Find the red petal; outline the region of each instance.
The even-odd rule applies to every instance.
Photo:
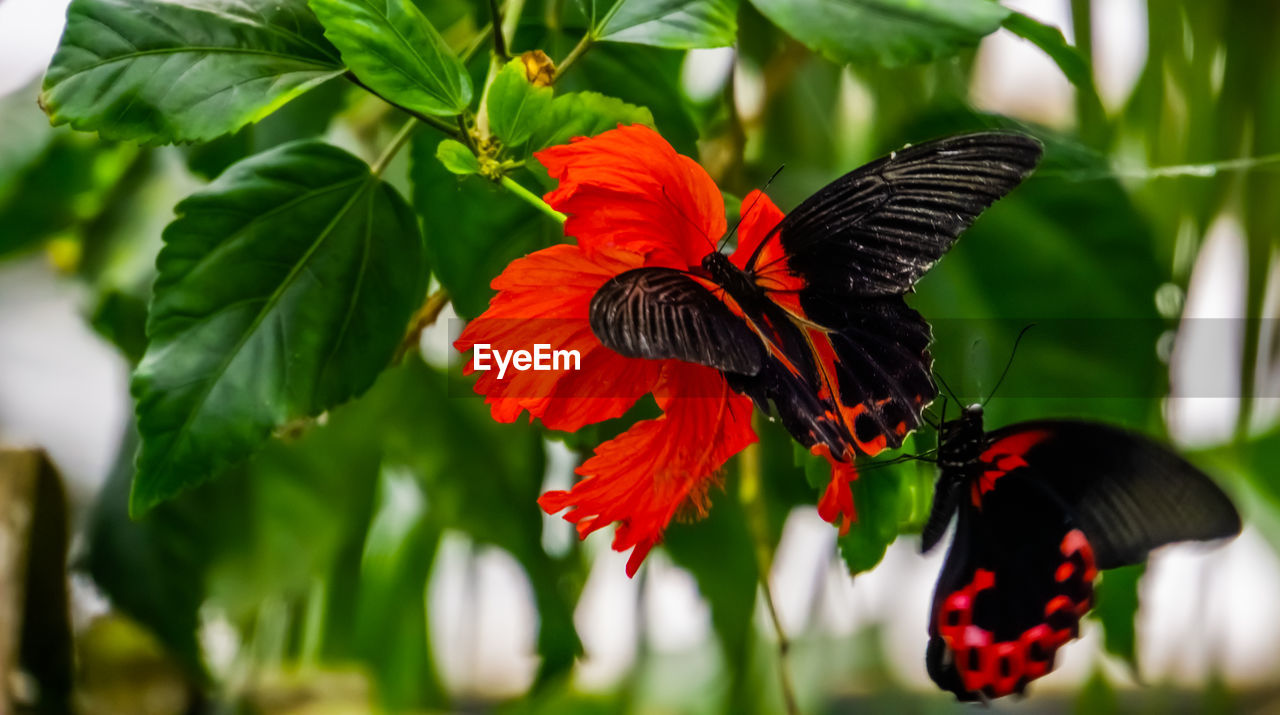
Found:
[[[566,214],[565,235],[577,237],[579,245],[590,254],[606,246],[618,246],[653,254],[650,264],[683,267],[698,265],[726,231],[723,200],[713,181],[695,161],[676,152],[656,131],[640,125],[622,126],[590,138],[576,138],[571,144],[553,147],[534,154],[560,185],[544,197],[551,206]]]
[[[832,471],[831,479],[818,505],[819,516],[833,525],[840,518],[840,536],[846,535],[856,517],[856,512],[850,485],[858,477],[855,465],[851,462],[840,461],[832,458],[829,447],[824,444],[818,444],[811,448],[810,452],[829,461]]]
[[[569,491],[549,491],[538,500],[541,507],[550,514],[568,508],[565,519],[576,524],[580,537],[618,521],[612,548],[621,552],[633,547],[626,571],[632,577],[649,550],[660,541],[665,527],[681,508],[691,504],[700,516],[708,506],[707,493],[721,464],[757,438],[750,424],[752,402],[732,392],[715,369],[668,360],[654,393],[665,414],[656,419],[639,422],[622,435],[597,447],[594,456],[576,470],[585,477]],[[710,395],[712,385],[718,385],[716,397],[684,397],[680,395]]]
[[[731,261],[740,268],[745,268],[747,261],[760,243],[785,216],[766,194],[758,190],[753,190],[744,198],[740,209],[742,217],[738,230],[738,245],[731,257]]]
[[[550,345],[553,350],[577,350],[581,357],[580,370],[507,372],[501,380],[495,368],[481,373],[475,385],[476,392],[485,395],[495,421],[513,422],[526,410],[551,429],[574,431],[585,425],[620,416],[655,385],[663,367],[660,361],[625,358],[602,345],[591,330],[588,321],[589,300],[605,281],[617,274],[644,264],[640,255],[616,249],[602,250],[589,258],[576,246],[560,245],[544,249],[512,262],[490,285],[499,291],[483,314],[469,324],[454,345],[460,352],[472,349],[477,344],[489,344],[492,350],[531,350],[538,344]]]

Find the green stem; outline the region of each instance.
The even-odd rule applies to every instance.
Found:
[[[760,446],[758,442],[748,445],[739,456],[740,473],[739,496],[747,513],[747,519],[754,543],[758,575],[765,605],[777,635],[778,673],[781,692],[786,712],[790,715],[796,715],[800,712],[790,674],[789,659],[791,643],[784,630],[772,597],[769,580],[773,557],[773,549],[768,526],[768,517],[762,489]]]
[[[539,197],[508,176],[503,176],[500,181],[501,185],[546,215],[563,224],[567,217],[553,208]]]
[[[299,660],[303,666],[313,666],[319,662],[324,640],[324,628],[328,607],[328,589],[324,578],[315,578],[312,582],[306,598],[302,626],[302,639]]]
[[[371,171],[374,176],[381,176],[393,158],[408,141],[419,126],[419,119],[411,117],[407,120],[381,155],[373,165]]]
[[[461,140],[477,157],[481,156],[471,132],[468,129],[465,118],[459,114],[456,118],[458,129],[460,133]]]
[[[474,56],[485,43],[493,29],[493,24],[489,23],[480,30],[460,56],[461,63],[466,66]]]
[[[1088,61],[1090,69],[1090,78],[1089,87],[1075,87],[1075,98],[1078,132],[1088,145],[1097,148],[1104,146],[1107,141],[1107,118],[1098,96],[1092,74],[1094,63],[1092,35],[1092,0],[1071,0],[1070,6],[1072,18],[1072,25],[1076,49]]]
[[[519,24],[519,19],[523,12],[525,0],[508,0],[505,14],[500,25],[494,20],[496,26],[504,37],[505,43],[508,47],[513,46],[516,32]]]
[[[500,30],[493,32],[493,43],[495,55],[505,61],[510,59],[504,37],[504,32]],[[491,23],[494,28],[501,28],[502,24],[502,16],[498,6],[498,0],[489,0],[489,8],[491,19]]]
[[[562,61],[556,65],[555,79],[557,80],[590,48],[593,43],[593,37],[589,30],[578,43]]]

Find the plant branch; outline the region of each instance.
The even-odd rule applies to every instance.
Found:
[[[373,165],[371,171],[374,176],[381,176],[390,162],[408,141],[419,126],[419,119],[412,117],[407,120],[381,155]]]
[[[505,41],[504,34],[502,27],[502,16],[498,6],[499,0],[489,0],[488,4],[491,18],[491,25],[495,30],[493,33],[493,40],[494,54],[504,62],[510,59]]]
[[[747,520],[754,542],[758,575],[765,605],[777,635],[778,673],[780,688],[786,712],[790,715],[799,715],[799,709],[789,670],[789,655],[791,643],[786,634],[772,598],[769,580],[773,557],[773,547],[769,533],[767,512],[763,497],[760,446],[757,442],[747,446],[741,453],[739,459],[740,470],[739,497],[747,512]]]
[[[470,149],[472,153],[478,157],[480,156],[480,152],[471,133],[466,125],[466,119],[461,115],[456,116],[457,127],[460,133],[460,140]]]
[[[557,64],[554,79],[558,80],[562,74],[570,68],[592,45],[594,41],[591,31],[588,31],[563,60]]]
[[[503,176],[500,181],[501,185],[546,215],[563,224],[567,217],[549,205],[539,197],[508,176]]]
[[[415,313],[410,322],[410,327],[397,350],[392,362],[394,365],[402,362],[405,356],[416,347],[420,339],[422,331],[434,324],[445,307],[450,301],[450,295],[442,288],[429,295],[423,304]]]
[[[520,17],[523,12],[525,0],[508,0],[507,3],[506,13],[500,24],[496,16],[494,22],[495,28],[495,32],[503,35],[505,43],[509,46],[514,46],[515,35],[519,24]]]
[[[485,42],[490,32],[492,32],[494,25],[490,23],[480,29],[480,31],[459,57],[464,66],[469,63],[479,49]]]
[[[385,102],[407,114],[423,124],[430,126],[438,131],[455,140],[462,141],[462,137],[458,135],[458,129],[439,118],[418,112],[397,103],[386,97],[364,83],[353,73],[349,71],[343,76],[349,81]]]

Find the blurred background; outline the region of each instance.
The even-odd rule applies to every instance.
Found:
[[[924,464],[879,471],[864,489],[892,482],[893,496],[877,518],[875,491],[858,501],[866,526],[838,545],[784,433],[762,428],[767,514],[743,506],[732,463],[707,521],[676,524],[633,580],[605,530],[580,543],[568,524],[535,508],[540,491],[570,486],[573,466],[630,418],[571,436],[492,422],[482,402],[449,383],[450,333],[485,306],[488,280],[510,259],[554,240],[554,224],[492,237],[465,212],[424,213],[427,234],[458,233],[485,262],[445,255],[432,260],[456,301],[422,337],[422,359],[386,373],[370,393],[308,430],[283,435],[249,463],[134,522],[126,514],[135,437],[127,377],[145,344],[141,329],[161,235],[175,204],[237,158],[293,137],[317,134],[364,157],[376,156],[395,120],[374,99],[332,82],[253,127],[203,146],[141,147],[49,127],[34,98],[65,21],[66,0],[0,0],[0,446],[43,448],[51,463],[9,464],[44,486],[9,529],[30,527],[30,553],[4,542],[0,598],[0,658],[14,704],[71,705],[90,713],[478,711],[583,712],[778,712],[777,633],[757,593],[752,523],[777,544],[767,578],[790,649],[786,664],[804,712],[943,711],[961,707],[935,688],[923,669],[929,602],[944,549],[920,556],[917,536],[934,477]],[[1148,566],[1106,574],[1095,614],[1028,699],[996,703],[998,711],[1277,711],[1280,700],[1280,434],[1276,430],[1280,343],[1272,322],[1280,303],[1275,247],[1280,236],[1280,4],[1183,0],[1008,0],[1004,4],[1057,29],[1090,61],[1071,79],[1045,52],[1006,29],[987,36],[975,50],[914,67],[845,66],[813,53],[743,2],[737,48],[680,51],[619,44],[596,46],[565,81],[650,106],[664,136],[705,165],[730,197],[743,195],[785,164],[770,193],[785,210],[847,170],[905,142],[982,126],[1019,126],[1046,141],[1046,164],[1015,196],[995,206],[923,282],[911,303],[935,324],[937,368],[966,399],[984,398],[1001,372],[1019,329],[1036,321],[988,413],[990,426],[1051,414],[1098,417],[1171,439],[1233,494],[1247,524],[1239,539],[1218,550],[1176,545],[1155,553]],[[439,137],[423,137],[386,175],[420,206],[469,189],[429,164]],[[564,57],[578,36],[550,19],[558,3],[541,13],[529,10],[512,46]],[[469,37],[486,21],[483,9],[453,0],[422,4],[447,39]],[[74,661],[75,683],[57,674]]]

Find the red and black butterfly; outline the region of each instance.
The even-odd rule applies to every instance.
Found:
[[[1094,580],[1100,570],[1142,562],[1153,548],[1179,541],[1221,539],[1240,533],[1240,517],[1225,494],[1205,474],[1167,448],[1140,434],[1094,422],[1050,419],[1022,422],[985,432],[981,405],[963,408],[961,418],[943,423],[937,457],[941,469],[931,515],[923,531],[922,551],[928,551],[941,539],[954,514],[958,514],[955,534],[934,593],[926,661],[932,680],[964,701],[1021,693],[1029,682],[1052,671],[1057,650],[1078,635],[1080,620],[1092,606]]]
[[[707,253],[698,272],[652,267],[625,271],[604,284],[590,302],[589,323],[601,343],[627,357],[683,360],[719,369],[733,388],[767,412],[772,401],[785,428],[806,447],[829,450],[830,457],[850,464],[859,453],[870,455],[900,446],[904,437],[919,424],[921,410],[937,395],[931,376],[930,327],[902,298],[983,210],[1017,186],[1035,167],[1043,150],[1035,139],[1015,133],[985,132],[956,136],[909,147],[854,170],[822,189],[785,217],[758,246],[742,271],[718,250]]]

